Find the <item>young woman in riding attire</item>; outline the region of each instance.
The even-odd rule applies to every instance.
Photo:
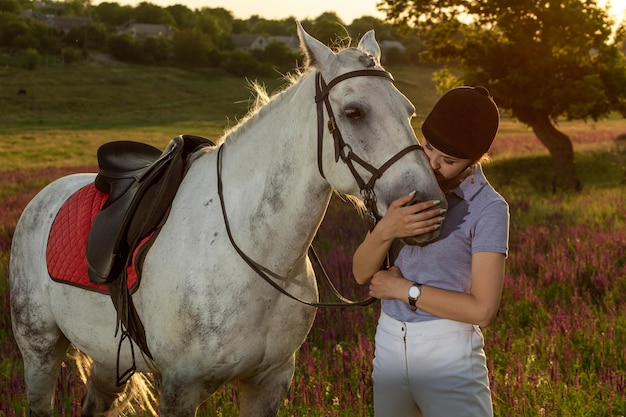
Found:
[[[411,204],[412,194],[402,197],[392,203],[383,218],[365,238],[354,254],[353,273],[358,284],[369,285],[370,295],[383,301],[375,339],[375,357],[373,361],[374,407],[376,417],[428,417],[493,416],[493,410],[481,328],[488,326],[495,317],[500,303],[508,245],[509,213],[507,203],[488,182],[479,163],[494,141],[499,123],[498,108],[485,87],[460,87],[449,91],[441,97],[423,123],[424,149],[441,188],[446,194],[448,210],[438,208],[439,201],[428,201]],[[441,228],[439,238],[425,246],[401,246],[398,239],[429,232]],[[389,252],[393,265],[387,269],[380,268]]]

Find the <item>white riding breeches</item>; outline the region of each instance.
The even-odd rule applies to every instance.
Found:
[[[478,326],[444,319],[415,323],[400,322],[381,312],[375,339],[375,357],[373,362],[374,408],[376,417],[492,417],[493,412],[486,360],[483,348],[484,337]]]

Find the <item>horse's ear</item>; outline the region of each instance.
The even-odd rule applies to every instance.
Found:
[[[365,53],[370,55],[375,58],[380,63],[381,53],[380,47],[375,38],[375,34],[374,30],[369,30],[360,40],[358,45],[358,49],[359,49]]]
[[[314,38],[305,31],[300,22],[297,22],[298,31],[301,47],[305,53],[306,61],[305,67],[313,66],[320,69],[326,65],[335,58],[335,54],[325,45],[321,42]]]

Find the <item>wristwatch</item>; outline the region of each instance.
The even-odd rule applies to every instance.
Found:
[[[408,290],[408,300],[411,307],[411,310],[414,311],[417,309],[416,304],[418,298],[420,297],[422,284],[416,283],[415,282]]]

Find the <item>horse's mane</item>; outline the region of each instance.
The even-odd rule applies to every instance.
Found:
[[[284,98],[284,93],[301,80],[302,78],[315,69],[306,62],[303,67],[297,67],[295,70],[284,75],[285,84],[272,94],[269,94],[265,86],[255,80],[248,80],[248,87],[252,94],[250,100],[250,106],[247,114],[243,117],[232,127],[227,130],[221,141],[234,140],[242,133],[246,131],[252,124],[246,122],[255,117],[261,117],[265,112],[270,111],[272,106],[267,106],[270,102]],[[371,56],[356,48],[348,46],[343,46],[336,43],[333,48],[337,54],[353,55],[355,59],[359,60],[365,68],[370,68],[380,64]],[[356,197],[342,194],[335,190],[341,199],[348,202],[353,205],[362,216],[366,213],[366,209],[362,201]],[[345,38],[339,42],[346,42]],[[350,41],[349,37],[347,41],[349,46]]]
[[[282,97],[287,90],[294,85],[310,72],[314,70],[307,57],[303,66],[297,68],[293,71],[282,76],[286,82],[282,87],[270,95],[264,85],[259,83],[255,80],[248,80],[248,87],[252,93],[249,109],[246,115],[240,119],[237,123],[226,131],[223,140],[227,139],[231,140],[236,137],[238,132],[243,132],[247,130],[246,122],[250,119],[257,116],[262,116],[269,107],[267,104]],[[350,46],[352,39],[348,36],[343,38],[337,38],[331,47],[336,54],[352,54],[366,67],[371,67],[376,65],[375,59],[356,48]]]

